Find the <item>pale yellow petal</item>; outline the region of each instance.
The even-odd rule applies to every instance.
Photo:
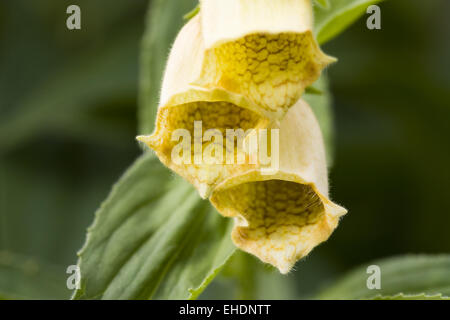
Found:
[[[215,140],[200,142],[202,151],[196,153],[194,143],[199,139],[195,139],[194,122],[201,121],[200,139],[208,129],[218,129],[225,139],[227,129],[241,129],[245,131],[261,127],[266,127],[269,123],[268,117],[262,113],[258,107],[249,104],[244,97],[219,89],[207,89],[189,84],[200,71],[204,52],[201,32],[200,17],[198,16],[190,20],[182,29],[177,37],[170,53],[162,85],[160,104],[158,109],[155,132],[149,136],[141,136],[137,138],[154,150],[163,163],[190,182],[196,187],[203,198],[209,197],[212,189],[226,177],[238,171],[251,167],[244,162],[243,166],[220,163],[220,158],[225,160],[230,156],[235,158],[242,147],[238,145],[239,140],[233,139],[234,145],[230,150],[224,142],[222,155],[217,154],[217,164],[209,164],[204,161],[196,162],[196,156],[203,156],[203,151]],[[173,136],[178,129],[185,129],[191,137],[191,143],[182,150],[189,153],[190,164],[174,162],[172,152],[175,146],[179,145],[180,141]]]
[[[201,14],[204,45],[206,50],[200,76],[194,83],[207,88],[220,88],[245,97],[268,113],[270,118],[280,119],[288,109],[299,99],[305,88],[311,84],[319,77],[321,70],[336,59],[325,55],[319,48],[312,31],[313,17],[311,0],[304,0],[201,0]]]
[[[230,177],[216,187],[211,197],[211,202],[222,215],[235,218],[235,226],[232,233],[232,239],[238,247],[277,267],[283,273],[288,272],[297,261],[308,254],[316,246],[327,239],[338,224],[339,217],[346,213],[345,209],[333,203],[328,197],[328,185],[324,146],[319,126],[310,107],[301,99],[289,111],[279,125],[279,170],[270,175],[264,174],[261,168],[254,168]]]

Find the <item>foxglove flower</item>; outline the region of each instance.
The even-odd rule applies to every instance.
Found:
[[[239,248],[256,256],[260,259],[277,267],[281,273],[287,273],[298,260],[305,256],[316,246],[327,239],[337,226],[339,218],[346,213],[345,209],[332,202],[328,196],[328,183],[324,144],[320,129],[313,112],[305,101],[299,100],[288,112],[282,121],[273,126],[279,128],[279,167],[277,172],[271,175],[264,174],[261,168],[254,168],[228,178],[215,188],[211,197],[211,202],[222,215],[235,218],[235,226],[232,232],[232,239]]]
[[[266,128],[271,122],[281,119],[285,112],[301,94],[304,88],[318,77],[322,68],[333,60],[322,53],[312,35],[312,15],[310,2],[305,0],[249,1],[201,1],[201,12],[183,27],[173,45],[164,76],[155,131],[152,135],[137,137],[154,150],[163,163],[193,184],[203,198],[207,198],[215,187],[228,176],[252,167],[247,158],[243,161],[235,160],[234,166],[230,166],[226,159],[235,158],[243,149],[241,137],[227,138],[226,129],[242,130],[246,135],[251,129]],[[183,161],[174,161],[174,151],[183,153]],[[248,48],[239,54],[226,48],[237,47]],[[192,140],[180,146],[179,140],[188,136]],[[223,150],[217,148],[219,136],[218,130],[221,134]],[[256,97],[257,90],[264,93],[264,100]],[[203,159],[204,151],[209,154],[210,162]],[[197,130],[194,121],[201,122],[201,129]],[[225,140],[233,142],[231,147],[226,146]],[[179,129],[186,129],[190,135],[182,133]],[[206,142],[202,140],[204,131],[207,135]],[[212,23],[217,13],[217,23]],[[224,26],[228,18],[230,26]],[[215,148],[212,152],[204,148]]]
[[[160,105],[158,109],[155,132],[149,136],[141,136],[137,138],[154,150],[162,162],[195,186],[203,198],[208,198],[215,186],[227,176],[251,166],[247,160],[238,161],[237,156],[243,149],[242,143],[246,132],[259,128],[266,128],[270,122],[269,118],[257,108],[251,109],[244,107],[243,98],[220,89],[212,88],[205,88],[190,84],[197,78],[201,71],[204,51],[200,16],[196,16],[183,27],[176,39],[170,53],[165,72],[161,92]],[[242,130],[244,135],[228,138],[234,146],[227,146],[227,130]],[[223,146],[209,152],[208,147]],[[211,154],[209,161],[203,158],[207,154]],[[228,162],[236,165],[231,165],[226,163],[230,157],[235,160]],[[217,141],[219,134],[222,142]]]
[[[321,51],[313,35],[313,16],[311,0],[201,0],[201,18],[205,52],[201,75],[194,83],[206,88],[219,88],[229,93],[244,98],[246,105],[260,110],[273,118],[280,119],[290,107],[299,99],[305,88],[314,82],[319,76],[322,69],[335,60]]]
[[[315,40],[312,31],[312,9],[310,0],[201,0],[201,12],[188,22],[177,36],[168,59],[163,81],[155,131],[152,135],[137,138],[152,148],[163,163],[195,186],[203,198],[208,198],[223,216],[236,218],[231,238],[238,247],[277,267],[283,273],[288,272],[296,262],[329,237],[346,211],[328,198],[328,184],[324,145],[319,126],[310,107],[300,98],[305,88],[318,78],[322,69],[335,60],[322,53]],[[268,146],[270,150],[269,163],[258,157]],[[261,145],[259,132],[267,129],[265,143]]]

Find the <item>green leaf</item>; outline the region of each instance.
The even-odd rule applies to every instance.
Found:
[[[171,44],[172,44],[178,32],[184,23],[183,16],[197,5],[197,0],[153,0],[148,10],[146,30],[143,36],[140,63],[140,83],[139,106],[139,132],[143,134],[148,134],[153,131],[159,98],[160,89],[163,73]]]
[[[442,296],[442,294],[434,295],[428,295],[424,294],[416,295],[406,295],[401,293],[396,295],[390,296],[376,296],[372,299],[375,300],[450,300],[450,298]]]
[[[329,8],[329,0],[314,0],[314,2],[324,8]]]
[[[318,297],[324,299],[365,299],[378,297],[403,295],[401,296],[432,296],[439,295],[450,296],[450,255],[408,255],[371,262],[353,271],[339,281],[334,285],[322,292]],[[366,282],[370,275],[366,272],[368,265],[376,265],[380,267],[381,273],[381,289],[368,290]]]
[[[1,299],[66,299],[70,297],[70,292],[66,285],[66,274],[64,268],[50,265],[39,260],[5,251],[0,251],[0,295]]]
[[[307,88],[312,88],[315,90],[307,90],[302,98],[310,105],[316,116],[320,126],[325,143],[327,162],[328,166],[331,167],[333,163],[334,151],[333,141],[334,131],[333,121],[332,98],[331,94],[329,90],[328,80],[324,73],[313,85]]]
[[[194,189],[186,182],[180,179],[174,179],[171,172],[160,164],[159,160],[152,154],[148,153],[137,160],[113,188],[112,192],[97,212],[94,223],[88,230],[87,241],[79,255],[79,264],[81,271],[81,288],[74,293],[74,299],[195,299],[214,277],[235,250],[230,238],[232,221],[222,217],[214,211],[207,201],[201,200]]]
[[[183,18],[184,20],[188,21],[190,20],[197,15],[200,11],[200,6],[199,3],[196,7],[189,12],[184,15]]]
[[[320,95],[324,93],[316,87],[312,86],[308,86],[305,90],[305,93],[308,94],[313,94]]]
[[[335,37],[347,28],[365,13],[368,6],[381,2],[383,0],[334,0],[330,2],[328,7],[320,6],[314,6],[315,31],[318,41],[321,45]]]

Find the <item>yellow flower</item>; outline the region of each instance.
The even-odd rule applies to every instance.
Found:
[[[196,161],[196,155],[202,154],[204,150],[196,152],[194,143],[197,142],[203,149],[210,145],[210,141],[201,142],[204,133],[211,129],[219,130],[224,138],[228,129],[240,129],[244,131],[267,127],[270,122],[269,118],[257,108],[252,108],[244,102],[244,98],[227,92],[220,89],[199,87],[191,84],[200,74],[204,55],[200,16],[196,16],[183,27],[175,41],[168,60],[162,86],[160,104],[158,109],[155,132],[149,136],[140,136],[136,139],[145,143],[154,150],[162,162],[195,186],[203,198],[208,198],[215,186],[228,176],[241,169],[241,165],[211,164],[204,161]],[[181,150],[190,155],[190,163],[173,161],[173,151],[180,143],[176,131],[180,129],[186,129],[191,137],[191,142]],[[223,159],[229,157],[231,153],[237,155],[242,148],[242,139],[233,139],[234,146],[230,150],[223,142]],[[201,121],[200,142],[194,129],[195,121]],[[244,162],[243,167],[247,167],[248,161]]]
[[[298,98],[306,87],[318,77],[322,68],[332,60],[321,52],[311,32],[312,15],[310,2],[303,0],[251,1],[222,0],[218,1],[201,1],[201,12],[184,26],[177,37],[170,53],[163,81],[155,131],[152,135],[137,137],[154,150],[163,163],[193,184],[203,198],[207,198],[218,184],[226,177],[253,166],[247,162],[233,166],[220,163],[219,159],[213,164],[202,161],[195,161],[204,150],[195,152],[194,142],[206,147],[217,142],[213,138],[203,142],[195,138],[194,121],[202,121],[201,135],[211,129],[217,129],[226,137],[226,129],[241,129],[247,133],[251,129],[266,128],[272,122],[282,118],[286,111]],[[180,149],[192,154],[190,163],[175,163],[172,158],[174,149],[179,143],[174,131],[182,128],[189,130],[191,138],[190,152],[185,146]],[[224,144],[222,159],[233,157],[243,148],[241,139],[234,139],[234,147],[228,149]],[[239,54],[229,48],[241,48]]]
[[[279,119],[299,99],[305,88],[318,78],[322,69],[336,59],[325,55],[320,49],[313,35],[313,16],[311,0],[201,0],[201,15],[204,45],[206,52],[200,77],[194,83],[206,88],[220,88],[228,92],[244,96],[248,104],[261,108],[273,118]]]
[[[299,100],[288,112],[284,119],[275,127],[279,128],[279,170],[271,175],[264,174],[258,167],[228,178],[215,188],[211,197],[211,202],[222,215],[235,218],[235,226],[232,233],[232,239],[239,248],[256,256],[260,259],[277,267],[281,273],[287,273],[298,260],[305,256],[316,246],[327,239],[337,226],[339,217],[347,213],[345,209],[333,203],[328,197],[328,184],[324,145],[320,129],[312,111],[305,101]]]
[[[322,135],[311,108],[300,98],[305,88],[318,78],[322,69],[334,60],[322,53],[312,34],[312,9],[310,0],[202,0],[200,13],[188,22],[177,36],[168,59],[163,81],[155,131],[152,135],[136,137],[155,151],[161,162],[193,184],[203,198],[208,198],[222,215],[236,218],[231,238],[238,247],[277,267],[283,273],[288,272],[296,262],[329,237],[346,210],[329,200],[326,162]]]

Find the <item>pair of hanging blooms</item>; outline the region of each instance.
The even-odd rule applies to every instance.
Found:
[[[328,183],[324,144],[320,129],[312,110],[301,97],[305,89],[319,77],[322,69],[335,60],[321,52],[312,32],[313,18],[311,0],[200,0],[200,13],[190,20],[178,34],[170,54],[165,71],[154,134],[147,136],[139,136],[138,140],[152,148],[163,163],[194,185],[203,198],[208,198],[221,215],[236,219],[231,237],[238,247],[277,267],[283,273],[287,273],[298,260],[306,255],[317,245],[327,239],[338,224],[339,217],[346,213],[345,209],[333,203],[328,197]],[[262,149],[270,148],[270,160],[276,159],[276,167],[258,158]]]

